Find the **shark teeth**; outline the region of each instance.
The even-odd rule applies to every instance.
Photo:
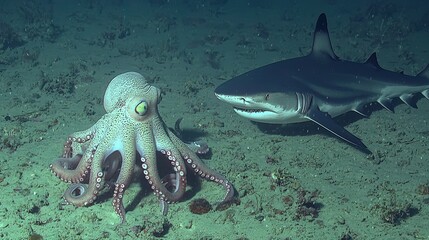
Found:
[[[234,107],[235,110],[244,112],[255,113],[259,113],[264,112],[267,110],[259,109],[247,109]]]

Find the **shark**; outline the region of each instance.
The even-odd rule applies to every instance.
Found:
[[[389,111],[394,112],[394,99],[399,99],[406,104],[417,109],[416,103],[420,94],[429,100],[429,65],[416,76],[407,75],[400,72],[390,71],[380,67],[375,51],[365,62],[360,63],[341,59],[334,53],[329,35],[326,15],[322,13],[317,20],[313,37],[312,50],[308,55],[279,61],[249,71],[235,77],[219,85],[215,90],[215,95],[218,99],[231,105],[237,114],[252,121],[257,122],[276,124],[285,124],[312,121],[359,150],[370,152],[362,140],[337,123],[333,118],[353,110],[363,116],[368,118],[366,107],[372,103],[376,102]]]

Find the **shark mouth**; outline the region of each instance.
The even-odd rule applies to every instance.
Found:
[[[223,95],[219,94],[215,94],[218,99],[227,103],[231,104],[235,112],[240,113],[240,112],[245,113],[255,113],[274,112],[272,111],[266,107],[262,106],[259,106],[262,104],[257,104],[251,99],[242,97]]]
[[[234,111],[239,115],[252,121],[268,123],[278,123],[280,119],[281,121],[281,117],[274,107],[268,104],[257,103],[253,99],[249,98],[245,98],[240,96],[231,96],[219,94],[215,94],[217,98],[232,105]]]
[[[233,106],[233,110],[239,115],[252,121],[258,122],[269,123],[280,123],[278,122],[282,120],[282,115],[270,109],[265,108],[257,106],[251,106],[255,108],[244,107],[246,108],[241,107],[243,106],[237,107],[239,106]]]
[[[268,110],[260,109],[248,109],[236,107],[233,107],[234,111],[239,112],[254,113],[261,113],[268,112]]]

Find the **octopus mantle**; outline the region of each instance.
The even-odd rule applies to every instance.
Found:
[[[139,163],[142,174],[150,185],[154,193],[160,201],[165,215],[167,210],[167,204],[178,201],[182,198],[186,190],[188,169],[203,178],[215,182],[223,186],[226,192],[223,202],[230,201],[235,193],[232,184],[221,175],[208,168],[191,149],[166,127],[158,112],[158,104],[160,100],[160,90],[148,84],[144,77],[138,73],[128,72],[117,76],[111,81],[106,90],[104,98],[104,107],[107,113],[89,129],[71,134],[65,143],[63,155],[50,165],[51,171],[62,180],[71,184],[64,194],[65,202],[78,206],[92,205],[98,196],[113,187],[113,205],[114,209],[121,219],[121,222],[125,222],[125,211],[122,200],[125,191],[131,182],[136,164]],[[169,172],[163,171],[159,168],[166,160],[171,168]]]

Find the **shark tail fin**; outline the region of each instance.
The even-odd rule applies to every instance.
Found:
[[[416,76],[420,77],[425,78],[429,80],[429,64]],[[429,99],[429,89],[427,89],[421,92],[422,94],[425,98]]]

